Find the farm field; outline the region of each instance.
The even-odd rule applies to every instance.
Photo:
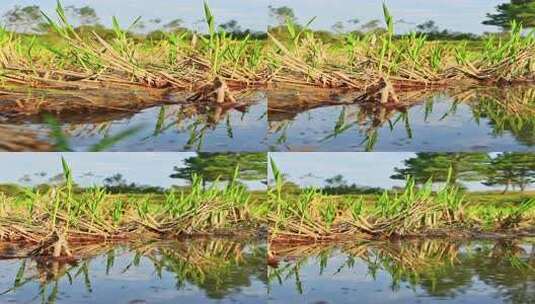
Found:
[[[5,0],[0,7],[0,303],[199,303],[235,304],[278,303],[480,303],[513,304],[535,303],[535,0],[459,0],[455,1],[363,0],[106,0]]]
[[[125,27],[115,16],[109,27],[98,24],[79,25],[84,17],[72,7],[58,2],[55,11],[42,13],[39,31],[22,33],[5,28],[0,31],[0,82],[0,117],[5,135],[0,144],[3,150],[93,151],[97,148],[115,151],[200,151],[204,152],[239,151],[424,151],[488,151],[492,147],[502,150],[532,151],[533,84],[535,80],[535,35],[519,22],[511,21],[506,32],[477,35],[442,32],[423,27],[407,33],[396,32],[396,18],[386,4],[382,7],[383,20],[376,20],[374,28],[331,32],[311,29],[317,18],[302,23],[271,6],[270,13],[278,22],[262,31],[243,30],[234,22],[221,24],[207,2],[199,6],[205,32],[180,26],[139,34],[141,19]],[[447,148],[441,145],[444,138],[455,139]]]

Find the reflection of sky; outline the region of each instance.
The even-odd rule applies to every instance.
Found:
[[[319,17],[314,24],[314,28],[329,29],[335,22],[358,18],[363,23],[373,19],[383,19],[380,0],[232,0],[208,0],[218,21],[225,22],[231,19],[236,19],[245,28],[251,28],[255,30],[265,30],[267,24],[274,21],[269,19],[267,6],[272,5],[277,7],[285,5],[293,8],[302,23],[315,15]],[[482,25],[486,14],[494,11],[494,6],[507,1],[499,0],[389,0],[387,2],[397,20],[402,19],[410,24],[398,23],[398,29],[405,31],[414,28],[414,24],[418,24],[430,19],[435,20],[440,27],[452,30],[478,33],[496,30],[496,28]],[[104,23],[109,22],[114,15],[124,22],[132,21],[138,16],[142,16],[144,21],[160,17],[164,22],[179,18],[183,19],[186,25],[190,27],[203,16],[202,0],[154,0],[150,1],[132,0],[62,0],[63,5],[73,5],[77,6],[88,5],[94,7]],[[48,13],[52,13],[56,0],[3,0],[0,14],[16,4],[21,5],[39,4]]]
[[[274,160],[281,172],[286,175],[287,179],[302,186],[321,186],[325,185],[325,179],[341,174],[350,185],[354,183],[361,186],[376,187],[389,189],[395,186],[404,186],[404,180],[393,180],[389,178],[394,172],[394,167],[404,168],[403,160],[416,156],[414,153],[397,153],[387,152],[383,153],[379,152],[367,153],[361,153],[270,153],[270,157]],[[468,189],[476,191],[481,190],[486,190],[501,189],[504,187],[488,187],[476,182],[462,182]],[[272,174],[270,169],[269,175],[269,179],[272,180]]]
[[[71,167],[76,183],[83,186],[88,186],[101,183],[107,177],[120,173],[129,183],[133,182],[137,184],[167,187],[174,185],[187,185],[187,181],[168,177],[173,173],[174,166],[182,167],[184,159],[195,155],[195,153],[182,153],[0,153],[0,183],[18,183],[32,185],[46,182],[51,178],[62,172],[61,155],[65,158]],[[261,189],[265,186],[259,182],[245,182],[252,189]],[[45,177],[38,175],[42,172],[46,173]],[[23,179],[26,175],[30,180]]]

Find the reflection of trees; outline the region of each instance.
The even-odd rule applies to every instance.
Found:
[[[350,243],[335,245],[320,244],[299,246],[273,245],[270,248],[271,255],[284,262],[270,269],[268,276],[272,285],[295,281],[297,291],[301,293],[306,283],[301,279],[304,268],[319,267],[319,274],[333,275],[332,271],[326,273],[328,262],[333,257],[343,255],[346,261],[335,267],[335,276],[344,271],[350,272],[358,263],[367,266],[369,276],[375,281],[380,272],[388,274],[392,282],[391,287],[393,291],[398,291],[402,283],[410,285],[415,291],[417,286],[433,297],[448,297],[453,298],[462,297],[464,292],[472,286],[473,280],[477,279],[494,288],[499,293],[500,297],[513,303],[532,303],[535,299],[535,244],[527,242],[523,245],[532,245],[522,247],[522,241],[503,240],[495,242],[487,241],[475,241],[467,243],[443,240],[415,240],[411,241],[363,243],[359,244]]]
[[[338,118],[333,124],[332,132],[326,137],[317,140],[326,141],[355,128],[364,139],[361,144],[368,150],[373,150],[379,138],[379,129],[386,128],[392,130],[403,127],[409,139],[413,136],[408,111],[412,106],[424,104],[424,120],[428,121],[434,110],[433,105],[436,99],[448,99],[452,101],[451,106],[440,118],[456,115],[458,105],[462,103],[467,104],[472,108],[472,114],[479,125],[481,119],[486,119],[495,136],[502,136],[509,132],[521,143],[530,146],[535,145],[535,88],[525,87],[510,87],[506,88],[488,87],[483,88],[473,87],[460,87],[456,88],[398,92],[400,104],[380,104],[376,102],[358,102],[359,98],[358,92],[351,92],[305,89],[298,91],[287,90],[282,92],[270,92],[268,96],[269,102],[269,125],[271,134],[279,134],[277,144],[284,144],[288,141],[287,132],[298,115],[319,108],[336,106],[340,108]]]
[[[79,280],[84,284],[87,293],[99,292],[92,287],[91,274],[94,267],[99,268],[96,264],[96,257],[105,257],[105,274],[109,276],[112,271],[119,272],[126,277],[131,270],[142,265],[151,265],[153,269],[145,273],[153,273],[153,279],[161,279],[164,273],[173,275],[176,281],[177,290],[181,290],[192,284],[204,291],[208,297],[215,299],[222,299],[236,292],[239,288],[251,286],[253,280],[258,280],[267,284],[267,277],[265,264],[266,256],[265,247],[248,241],[237,241],[225,239],[198,239],[179,242],[138,243],[126,246],[100,245],[81,246],[73,249],[75,254],[80,259],[67,261],[55,261],[39,259],[22,259],[17,274],[13,274],[14,285],[9,291],[3,291],[3,295],[22,291],[25,285],[39,282],[39,294],[35,297],[41,297],[43,303],[54,303],[59,293],[66,290],[60,290],[60,286],[64,284],[71,285]],[[125,261],[131,260],[124,268],[118,270],[118,260]]]
[[[507,89],[500,88],[490,89],[475,89],[470,92],[469,100],[473,100],[472,109],[474,117],[478,119],[487,118],[495,136],[501,136],[509,132],[520,142],[530,147],[535,145],[535,88],[527,87],[514,87]]]
[[[525,249],[521,247],[515,242],[506,241],[483,247],[478,254],[468,255],[464,262],[468,267],[476,269],[475,273],[480,280],[502,292],[503,298],[513,303],[531,303],[535,302],[535,246],[533,243],[530,248]]]
[[[356,99],[360,98],[362,93],[303,88],[297,91],[291,90],[270,92],[268,96],[269,104],[268,112],[270,133],[280,134],[277,140],[277,144],[285,144],[288,139],[287,132],[293,121],[298,115],[314,109],[329,107],[340,107],[340,112],[331,132],[326,136],[318,140],[327,141],[355,128],[365,138],[362,143],[368,151],[373,150],[378,138],[378,130],[387,124],[392,130],[397,124],[403,124],[408,136],[412,137],[412,131],[409,124],[409,119],[406,110],[413,100],[421,100],[433,95],[430,91],[404,91],[399,93],[400,104],[381,105],[374,102],[364,102],[356,104]]]

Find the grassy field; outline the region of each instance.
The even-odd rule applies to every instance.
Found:
[[[226,91],[226,85],[240,87],[257,85],[265,80],[263,73],[265,69],[264,50],[265,42],[250,38],[236,39],[225,33],[216,31],[214,18],[209,7],[205,5],[205,17],[209,30],[208,35],[198,35],[190,32],[180,33],[170,33],[163,39],[157,40],[141,39],[132,35],[129,28],[124,29],[119,26],[118,20],[114,19],[110,37],[102,37],[94,31],[90,32],[80,31],[69,24],[62,6],[59,2],[56,10],[57,18],[47,17],[52,33],[45,36],[31,35],[23,35],[0,30],[0,79],[6,83],[65,89],[88,89],[106,86],[125,86],[137,85],[153,88],[170,88],[187,90],[225,79],[225,83],[217,87],[205,88],[205,95],[222,86],[220,102],[233,100]]]
[[[45,36],[22,35],[0,30],[0,79],[7,83],[68,89],[108,86],[137,85],[153,88],[169,88],[198,91],[191,100],[214,99],[220,102],[234,102],[228,88],[241,88],[278,83],[363,90],[361,99],[386,102],[398,100],[395,89],[441,86],[463,83],[508,84],[519,82],[531,82],[535,80],[535,39],[533,33],[524,36],[521,25],[513,24],[509,35],[490,35],[477,41],[430,41],[425,34],[395,35],[394,18],[385,5],[384,10],[386,30],[361,34],[351,33],[338,35],[334,39],[325,39],[306,27],[288,21],[286,26],[269,29],[268,40],[257,39],[250,36],[235,37],[216,27],[215,17],[206,2],[204,8],[205,19],[208,29],[207,35],[189,31],[165,34],[157,39],[133,36],[129,28],[120,28],[118,20],[114,19],[112,31],[105,35],[73,28],[68,21],[59,2],[56,10],[57,18],[47,17],[52,33]]]
[[[535,199],[532,193],[514,193],[503,195],[494,192],[480,193],[466,193],[457,186],[448,183],[439,190],[434,190],[430,181],[421,186],[417,186],[413,179],[409,178],[403,191],[385,191],[381,194],[371,195],[355,195],[333,196],[326,195],[317,189],[304,189],[296,193],[287,194],[283,191],[284,180],[276,165],[272,163],[274,182],[269,191],[265,209],[265,216],[269,222],[271,238],[273,242],[325,241],[346,238],[369,239],[383,239],[418,236],[443,235],[465,235],[483,232],[498,233],[496,232],[512,233],[532,231],[535,223]]]
[[[183,190],[171,190],[157,194],[110,194],[104,188],[76,189],[69,166],[63,161],[65,183],[45,190],[30,188],[11,189],[9,194],[0,191],[0,241],[19,241],[39,244],[33,254],[40,255],[48,255],[56,257],[70,255],[69,244],[83,242],[99,242],[113,240],[130,240],[142,237],[146,239],[174,239],[183,237],[205,235],[256,235],[260,226],[258,203],[260,194],[251,195],[246,188],[238,182],[238,169],[225,187],[211,186],[204,189],[202,178],[195,175],[190,188]]]

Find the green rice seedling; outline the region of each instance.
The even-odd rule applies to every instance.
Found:
[[[0,239],[38,242],[49,237],[50,230],[65,236],[65,240],[75,240],[79,238],[90,241],[103,239],[128,238],[144,235],[150,238],[158,238],[162,236],[179,236],[187,234],[208,233],[216,231],[228,231],[237,225],[244,225],[249,228],[254,228],[260,220],[252,216],[259,203],[253,203],[249,192],[238,180],[238,167],[233,177],[224,188],[218,186],[218,180],[206,189],[201,177],[193,175],[191,188],[182,191],[170,190],[160,198],[150,194],[126,197],[110,194],[105,189],[97,187],[86,189],[79,189],[75,186],[72,170],[63,158],[64,182],[47,190],[43,193],[36,190],[27,190],[20,196],[8,197],[0,196]]]
[[[455,48],[455,52],[456,62],[459,64],[464,66],[465,65],[470,61],[469,54],[467,47],[467,42],[463,42],[463,43],[459,45]]]
[[[224,42],[226,34],[223,31],[219,36],[216,31],[215,18],[210,9],[207,2],[205,0],[204,4],[204,8],[205,20],[207,24],[209,33],[209,37],[207,38],[201,36],[200,38],[204,43],[208,50],[208,54],[210,58],[212,73],[216,74],[219,70],[219,64],[221,59],[223,55],[224,50],[222,44]]]
[[[395,35],[395,18],[383,2],[383,12],[386,28],[359,34],[355,32],[323,38],[326,34],[313,31],[310,27],[315,17],[301,26],[288,19],[284,28],[277,29],[282,33],[269,32],[267,42],[253,36],[236,37],[216,27],[216,18],[206,1],[202,8],[208,29],[207,35],[192,31],[168,33],[158,40],[134,33],[132,28],[139,19],[130,27],[121,27],[119,20],[113,18],[109,37],[94,33],[82,32],[69,23],[63,6],[58,1],[56,9],[57,18],[45,16],[53,32],[46,35],[28,35],[0,29],[0,82],[19,85],[39,86],[65,89],[98,88],[104,85],[112,87],[144,86],[148,88],[203,91],[222,82],[230,90],[277,83],[304,85],[328,88],[344,88],[362,92],[362,99],[379,103],[398,101],[395,92],[399,87],[415,89],[478,84],[500,84],[531,83],[535,81],[535,31],[526,34],[521,25],[513,22],[509,36],[486,35],[472,41],[431,41],[426,35],[414,33]],[[198,125],[196,129],[192,127],[192,136],[187,147],[198,146],[203,139],[204,126]],[[373,147],[375,133],[369,132],[367,142]]]
[[[350,208],[351,216],[354,221],[360,220],[361,216],[363,215],[364,209],[364,202],[362,197],[360,197],[356,199],[351,201],[350,204]]]
[[[529,226],[528,214],[535,210],[535,199],[530,199],[525,201],[518,206],[512,208],[506,212],[506,215],[497,223],[501,229],[514,228],[521,226],[527,222]]]
[[[273,185],[270,185],[270,190],[269,195],[270,193],[271,198],[274,198],[276,203],[278,203],[282,201],[282,189],[284,185],[284,178],[281,171],[278,168],[275,162],[271,157],[270,160],[270,164],[271,170],[273,174]]]
[[[185,47],[186,43],[185,41],[188,34],[187,32],[181,34],[173,33],[168,33],[166,42],[169,44],[168,59],[169,64],[171,65],[175,65],[178,63],[179,59],[179,55],[184,52]]]
[[[435,191],[432,179],[418,186],[413,178],[408,177],[403,191],[385,191],[374,198],[372,203],[365,203],[364,197],[327,196],[317,189],[311,188],[303,189],[298,194],[284,192],[281,185],[280,173],[275,165],[275,177],[280,181],[271,186],[269,192],[267,218],[271,228],[271,239],[276,242],[288,242],[294,240],[328,240],[353,237],[362,239],[419,236],[429,233],[445,234],[451,231],[458,232],[477,230],[483,226],[491,231],[513,229],[525,229],[533,220],[534,203],[532,199],[514,207],[502,206],[498,207],[477,205],[472,204],[458,185],[451,183],[452,168],[444,185]]]
[[[382,38],[382,47],[380,53],[380,57],[379,70],[383,72],[383,65],[385,65],[385,61],[388,62],[390,61],[392,54],[392,41],[394,33],[394,20],[392,15],[391,15],[386,3],[383,3],[383,9],[384,17],[387,27],[387,32],[386,36]]]
[[[433,71],[438,72],[443,66],[442,60],[444,55],[444,53],[443,55],[444,50],[443,48],[436,46],[438,47],[433,48],[430,59],[430,64]]]
[[[137,65],[136,59],[136,47],[135,43],[132,39],[128,37],[127,33],[141,21],[141,17],[136,18],[132,24],[125,30],[122,29],[117,18],[113,16],[112,21],[112,29],[115,34],[115,38],[113,41],[113,46],[116,51],[124,58],[125,58],[130,62]]]
[[[321,217],[327,228],[328,231],[335,221],[337,215],[336,213],[337,211],[335,206],[333,202],[328,202],[320,211]]]
[[[117,227],[121,222],[123,218],[124,214],[125,205],[124,201],[120,200],[118,201],[117,201],[113,204],[112,215],[112,220],[113,224]]]

